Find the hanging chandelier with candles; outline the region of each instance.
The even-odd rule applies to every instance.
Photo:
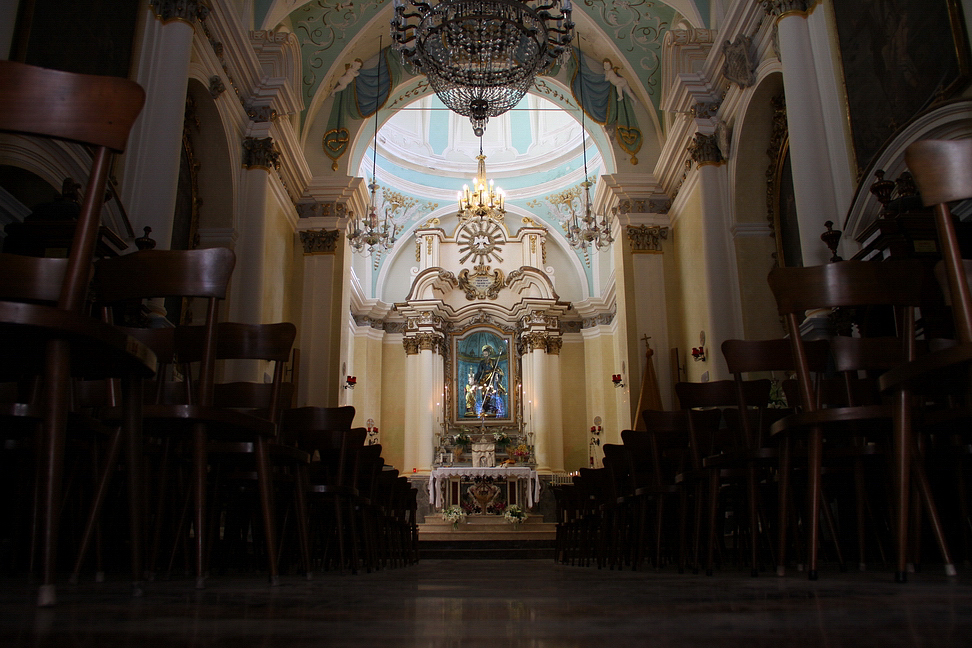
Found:
[[[376,172],[378,122],[379,118],[377,105],[375,111],[373,142],[372,179],[368,187],[370,191],[370,197],[367,216],[362,219],[353,213],[348,223],[346,234],[349,245],[353,250],[366,256],[392,248],[397,240],[398,227],[392,219],[388,209],[384,210],[384,216],[379,216],[376,196],[378,188]],[[378,75],[380,79],[381,67],[381,39],[379,39],[379,50]]]
[[[485,166],[486,157],[483,153],[482,140],[480,136],[480,152],[477,157],[478,163],[477,174],[473,181],[473,186],[471,190],[468,185],[463,185],[463,190],[458,195],[459,210],[457,214],[460,224],[473,220],[482,222],[487,220],[502,221],[505,215],[505,195],[502,189],[495,187],[493,180],[487,180]]]
[[[572,199],[569,204],[569,215],[564,224],[567,240],[572,248],[586,251],[588,247],[603,250],[609,247],[614,240],[612,233],[613,217],[609,219],[607,213],[598,216],[593,208],[590,193],[591,184],[588,172],[587,153],[586,111],[584,107],[584,85],[583,80],[580,85],[580,93],[584,179],[580,185],[581,189],[577,197],[581,199],[577,209]],[[577,65],[583,65],[582,54]]]
[[[572,37],[571,0],[443,0],[435,4],[421,0],[394,0],[394,16],[390,22],[393,46],[413,72],[425,74],[432,88],[443,103],[456,113],[469,117],[475,134],[481,136],[488,120],[513,108],[522,98],[537,76],[568,52]]]

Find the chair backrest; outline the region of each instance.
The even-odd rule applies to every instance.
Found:
[[[972,139],[956,140],[924,140],[913,143],[906,150],[905,159],[926,206],[935,206],[936,224],[947,283],[947,291],[950,298],[957,339],[963,343],[972,342],[972,296],[964,269],[955,228],[949,205],[953,201],[972,198]]]
[[[849,261],[799,268],[776,268],[769,273],[768,282],[777,302],[779,312],[785,319],[790,339],[799,388],[801,404],[805,411],[815,411],[818,406],[812,380],[807,348],[801,336],[800,326],[808,310],[863,306],[893,306],[896,310],[898,341],[901,346],[901,360],[913,360],[916,354],[914,308],[920,304],[924,275],[923,267],[915,260],[878,262]]]
[[[0,253],[0,276],[4,277],[0,285],[0,300],[55,305],[58,301],[69,261],[65,258],[52,258],[32,257],[7,253]]]
[[[107,307],[158,297],[192,297],[206,300],[205,320],[197,330],[202,340],[199,362],[198,381],[194,391],[197,404],[207,406],[212,404],[217,352],[218,302],[225,298],[230,278],[235,265],[235,253],[227,248],[208,248],[193,250],[146,250],[119,257],[99,260],[95,265],[94,286],[97,301]],[[128,328],[127,332],[150,345],[163,337],[176,334],[179,327],[166,333],[148,333],[151,329]]]
[[[276,422],[281,409],[288,407],[292,398],[293,384],[284,382],[284,365],[289,358],[291,349],[296,336],[296,326],[288,322],[269,324],[251,324],[220,322],[217,330],[216,359],[228,361],[259,360],[273,363],[272,381],[268,383],[238,381],[214,384],[213,406],[245,410]],[[176,342],[179,353],[182,358],[182,337],[188,329],[199,329],[203,327],[179,327],[176,332]],[[196,344],[200,336],[196,335],[188,342]]]
[[[94,157],[72,242],[58,302],[59,307],[66,310],[80,310],[84,304],[100,219],[111,153],[124,151],[130,130],[144,103],[145,93],[137,83],[121,78],[86,75],[41,68],[11,61],[0,61],[0,131],[72,141],[95,147]]]

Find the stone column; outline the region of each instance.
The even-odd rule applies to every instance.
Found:
[[[441,413],[441,396],[442,392],[444,337],[439,331],[420,331],[416,333],[406,333],[403,343],[406,354],[405,417],[404,461],[403,471],[408,472],[414,469],[422,473],[428,473],[434,460],[434,434],[440,421]]]
[[[202,3],[192,0],[153,0],[146,9],[151,14],[145,19],[134,78],[146,91],[146,105],[132,129],[122,167],[121,197],[136,232],[141,232],[144,226],[150,226],[159,248],[168,249],[171,243],[172,225],[178,181],[189,64],[195,23],[206,18],[208,11]]]
[[[563,421],[562,385],[560,353],[564,340],[558,335],[551,334],[548,338],[546,359],[547,363],[547,399],[551,408],[547,420],[549,433],[545,439],[549,470],[556,472],[564,470]]]
[[[343,274],[344,254],[343,240],[338,229],[303,230],[298,233],[303,254],[303,300],[297,345],[301,352],[298,392],[298,406],[337,406],[343,389],[340,363],[341,333],[347,312],[343,308],[340,278]]]
[[[847,151],[843,123],[846,118],[841,109],[838,93],[824,83],[832,76],[833,64],[824,7],[811,0],[764,0],[763,5],[767,14],[776,18],[788,117],[790,156],[804,265],[820,265],[829,262],[830,253],[819,237],[827,220],[840,221],[846,212],[853,192],[853,173]],[[825,66],[823,74],[818,74],[819,66]]]
[[[723,340],[743,337],[741,305],[735,251],[729,229],[728,188],[727,168],[716,141],[716,136],[697,133],[690,148],[690,155],[698,167],[701,208],[705,236],[702,250],[708,288],[706,296],[708,301],[709,321],[706,333],[706,346],[712,350],[708,360],[719,370],[711,379],[729,376],[720,350]]]
[[[533,434],[534,453],[538,472],[563,471],[563,425],[561,409],[559,351],[561,342],[558,337],[556,363],[552,362],[548,350],[550,335],[545,331],[530,331],[521,335],[523,347],[524,399],[526,403],[526,434]]]

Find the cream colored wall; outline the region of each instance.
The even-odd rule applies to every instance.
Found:
[[[263,295],[262,322],[269,323],[285,321],[297,322],[296,317],[298,313],[295,304],[300,300],[300,294],[295,285],[281,282],[281,269],[290,268],[294,265],[294,258],[292,205],[281,206],[273,195],[268,193],[268,202],[266,210],[266,234],[264,240]]]
[[[678,306],[671,310],[679,315],[673,322],[671,344],[679,349],[681,363],[685,370],[682,380],[697,382],[702,381],[702,375],[710,369],[709,362],[697,362],[692,359],[691,348],[699,346],[699,332],[709,329],[710,314],[706,297],[709,288],[706,281],[707,262],[704,245],[704,236],[700,194],[696,186],[689,189],[691,193],[685,197],[673,229],[673,255],[675,264],[672,290],[668,292],[669,298],[675,300],[677,294]],[[718,349],[710,349],[706,340],[706,354],[718,353]]]
[[[403,474],[413,468],[404,466],[405,413],[404,388],[406,355],[402,343],[402,335],[386,335],[381,347],[381,392],[383,396],[381,400],[381,422],[379,426],[382,448],[382,454],[386,463],[398,468]]]
[[[353,350],[350,363],[347,368],[348,375],[355,375],[358,381],[354,390],[347,390],[349,403],[355,407],[355,416],[353,424],[356,427],[365,427],[369,418],[373,419],[381,435],[383,431],[381,411],[383,391],[382,379],[383,373],[383,357],[382,332],[369,326],[354,327],[353,338]]]
[[[585,363],[585,346],[580,334],[568,334],[563,336],[563,344],[560,355],[562,383],[561,388],[561,396],[564,426],[563,435],[564,469],[569,472],[588,466],[588,450],[589,428],[594,417],[587,414],[587,401],[578,393],[586,387],[589,377]]]
[[[615,333],[612,327],[600,326],[584,330],[584,358],[586,369],[586,383],[587,419],[583,422],[588,430],[593,423],[594,417],[600,416],[602,420],[602,443],[620,443],[620,434],[621,428],[618,423],[618,397],[610,376],[620,371],[616,368],[620,364],[615,355]]]

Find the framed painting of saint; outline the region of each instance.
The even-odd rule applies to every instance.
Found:
[[[512,336],[492,328],[477,328],[454,337],[454,368],[453,382],[455,389],[456,422],[491,422],[495,421],[510,422],[513,417],[514,405],[511,387],[515,364],[512,360]]]

